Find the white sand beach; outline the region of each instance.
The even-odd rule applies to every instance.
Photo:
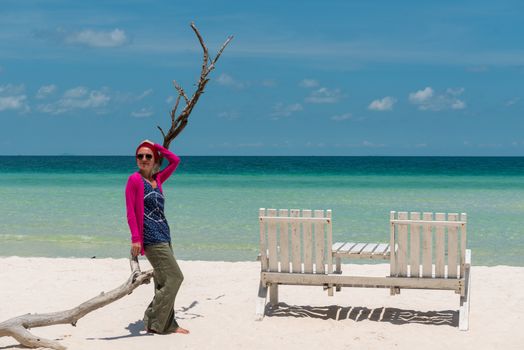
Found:
[[[497,266],[493,267],[472,266],[470,330],[464,333],[457,329],[459,297],[450,291],[403,290],[400,295],[390,296],[387,289],[344,288],[332,298],[319,287],[304,287],[284,286],[280,288],[281,307],[277,310],[270,310],[262,321],[254,321],[255,304],[258,288],[260,265],[255,262],[223,262],[179,261],[185,279],[176,301],[177,318],[180,324],[191,331],[191,335],[150,335],[143,332],[142,314],[152,297],[153,285],[140,286],[130,295],[80,319],[77,326],[63,325],[32,329],[33,334],[58,340],[70,349],[125,350],[141,349],[309,349],[374,349],[378,348],[401,349],[524,349],[524,292],[524,267]],[[99,294],[117,287],[127,279],[130,271],[127,259],[65,259],[4,257],[0,259],[0,322],[22,314],[61,311],[75,306]],[[388,265],[343,265],[343,271],[355,274],[385,276]],[[0,341],[0,349],[20,349],[15,339],[2,337]],[[141,260],[142,271],[149,268],[147,261]]]

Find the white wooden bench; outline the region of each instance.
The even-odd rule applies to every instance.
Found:
[[[318,285],[327,289],[329,295],[333,295],[333,286],[343,287],[390,288],[392,295],[399,294],[402,288],[419,289],[453,290],[460,295],[459,329],[468,330],[470,281],[470,266],[471,252],[466,249],[466,214],[459,214],[425,213],[390,212],[390,240],[389,247],[396,247],[387,254],[387,248],[383,247],[382,259],[388,256],[390,261],[390,275],[385,277],[350,276],[341,274],[340,269],[333,274],[333,258],[347,257],[337,244],[332,245],[332,225],[331,210],[315,210],[259,209],[260,235],[261,273],[256,313],[258,319],[263,319],[268,289],[270,296],[270,304],[278,304],[278,285]],[[366,251],[364,256],[372,256],[378,245],[370,253]],[[367,245],[360,249],[360,254]]]

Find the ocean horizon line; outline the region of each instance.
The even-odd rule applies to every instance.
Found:
[[[315,157],[319,158],[323,157],[342,158],[524,158],[524,155],[515,156],[513,155],[193,155],[177,154],[181,157],[269,157],[275,158],[288,157],[294,157],[298,158]],[[120,154],[108,154],[106,155],[94,154],[20,154],[16,155],[12,154],[0,154],[0,157],[135,157],[131,154],[122,155]]]

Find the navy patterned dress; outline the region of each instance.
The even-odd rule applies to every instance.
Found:
[[[150,183],[143,178],[144,186],[144,246],[161,243],[170,243],[171,241],[169,226],[164,214],[164,197],[158,187],[154,189]]]

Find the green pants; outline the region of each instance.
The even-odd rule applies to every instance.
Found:
[[[154,297],[144,314],[144,323],[148,329],[152,330],[158,333],[168,333],[173,331],[178,327],[174,313],[174,305],[176,296],[184,277],[175,259],[171,245],[168,243],[152,244],[145,247],[145,253],[154,270]]]

